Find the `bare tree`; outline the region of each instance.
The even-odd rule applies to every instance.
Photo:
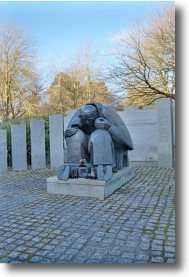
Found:
[[[48,101],[45,104],[46,107],[45,110],[51,113],[61,113],[65,114],[70,109],[76,109],[88,102],[94,101],[109,104],[109,103],[113,104],[110,100],[111,93],[109,92],[105,82],[102,81],[102,73],[101,66],[97,63],[98,57],[98,51],[95,49],[93,49],[91,42],[88,40],[84,46],[79,48],[73,56],[69,65],[65,66],[65,59],[62,59],[60,54],[58,60],[51,67],[51,72],[54,73],[54,80],[44,94],[49,95]]]
[[[0,112],[1,120],[6,120],[8,121],[21,116],[29,109],[31,108],[30,103],[33,105],[37,100],[36,96],[39,89],[38,83],[38,78],[35,65],[36,58],[35,51],[35,42],[32,36],[28,35],[21,29],[12,22],[5,22],[0,28]]]
[[[85,44],[84,46],[80,46],[77,51],[73,60],[74,60],[69,70],[72,75],[74,74],[77,79],[81,84],[83,87],[83,93],[82,91],[83,98],[83,102],[99,101],[99,97],[102,100],[101,94],[103,94],[102,87],[102,65],[99,61],[99,50],[94,48],[92,44],[91,40],[88,39]]]
[[[161,9],[150,14],[145,23],[138,23],[133,27],[129,28],[124,32],[115,37],[116,45],[116,49],[114,56],[116,59],[110,70],[109,78],[114,84],[116,86],[117,92],[122,92],[127,93],[127,97],[129,98],[129,103],[139,105],[150,104],[159,98],[167,97],[175,99],[175,13],[174,6],[165,4]]]

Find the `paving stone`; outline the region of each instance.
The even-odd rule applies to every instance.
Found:
[[[119,258],[117,256],[113,256],[112,254],[112,256],[110,255],[107,256],[102,259],[103,264],[104,263],[111,263],[115,264],[119,263]],[[98,261],[99,263],[99,260]]]
[[[165,246],[170,246],[175,247],[175,241],[170,241],[166,240],[165,242]]]
[[[12,250],[16,248],[18,246],[14,244],[9,244],[3,247],[6,247],[7,250]]]
[[[170,258],[168,259],[167,259],[166,263],[170,263],[171,264],[175,263],[175,259]]]
[[[157,237],[153,240],[153,244],[160,245],[162,245],[164,242],[165,241],[161,239],[157,239]]]
[[[19,256],[19,261],[24,262],[28,260],[29,258],[29,254],[26,254],[24,253]]]
[[[36,244],[36,242],[34,241],[26,241],[25,245],[30,247]]]
[[[66,254],[71,255],[75,255],[79,253],[79,250],[75,248],[71,248],[67,250],[66,253]]]
[[[121,257],[124,258],[126,258],[132,260],[134,258],[135,254],[134,252],[124,252]]]
[[[43,256],[43,257],[48,255],[50,252],[49,250],[40,250],[36,252],[37,255],[42,256]]]
[[[13,259],[18,257],[20,254],[20,252],[14,251],[13,251],[9,253],[8,256],[9,258],[13,258]]]
[[[152,257],[151,262],[154,263],[164,263],[164,261],[163,257]]]
[[[175,251],[175,247],[167,246],[165,246],[165,251],[168,252],[174,253]]]
[[[50,259],[53,259],[53,264],[54,262],[55,261],[63,254],[59,252],[57,252],[52,251],[48,253],[46,257]]]
[[[28,248],[25,252],[31,254],[35,253],[39,250],[38,249],[37,247],[32,247]]]
[[[42,263],[43,259],[43,257],[41,256],[36,256],[38,255],[34,256],[29,260],[29,262],[34,263]]]
[[[81,244],[82,244],[86,243],[87,239],[80,238],[76,241]],[[96,235],[97,235],[97,234],[96,233]]]
[[[89,258],[92,254],[93,251],[88,250],[84,249],[82,250],[80,250],[77,256],[79,256]]]
[[[59,257],[59,262],[61,263],[65,262],[65,263],[69,261],[73,258],[73,255],[71,254],[64,254]]]
[[[165,257],[170,258],[168,257],[172,258],[175,258],[175,252],[172,253],[168,252],[165,251]]]
[[[122,259],[119,259],[118,263],[121,264],[132,264],[132,259],[120,258]]]
[[[152,250],[151,253],[152,256],[162,256],[162,251]]]
[[[91,259],[95,259],[102,260],[103,256],[103,254],[101,253],[95,252],[95,253],[91,255]]]
[[[52,195],[47,194],[46,187],[46,178],[57,174],[57,169],[39,169],[17,172],[0,173],[1,200],[0,205],[1,210],[0,225],[0,263],[7,263],[110,263],[114,264],[145,263],[175,263],[175,229],[174,198],[175,194],[174,175],[174,169],[166,169],[153,166],[136,165],[136,175],[130,182],[102,201],[95,199],[79,197]]]
[[[135,259],[136,261],[140,261],[144,262],[145,261],[149,261],[150,260],[149,255],[143,254],[136,254]]]
[[[18,246],[20,247],[16,247],[15,251],[16,249],[16,251],[25,252],[26,249],[27,251],[28,247],[24,246]]]
[[[144,250],[148,250],[150,248],[150,244],[148,243],[142,243],[139,245],[140,249]]]

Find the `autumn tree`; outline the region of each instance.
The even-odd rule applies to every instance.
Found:
[[[51,114],[54,113],[59,113],[66,114],[67,110],[70,109],[75,109],[79,107],[80,105],[81,91],[82,93],[80,84],[74,76],[71,76],[64,72],[60,72],[55,76],[54,80],[51,84],[50,86],[45,93],[45,94],[49,96],[49,101],[45,104],[49,107],[48,110]]]
[[[53,114],[59,113],[66,114],[68,110],[72,109],[76,109],[82,106],[87,102],[88,102],[86,98],[84,93],[86,89],[86,85],[79,82],[75,76],[69,74],[64,72],[61,72],[55,76],[54,80],[49,87],[44,93],[49,96],[48,100],[45,104],[45,108],[46,112]],[[110,94],[104,82],[91,81],[89,85],[90,87],[91,101],[105,103],[107,103],[110,98],[109,97]]]
[[[59,55],[59,60],[53,65],[51,65],[51,72],[55,73],[54,81],[52,82],[50,86],[44,93],[49,96],[48,100],[45,104],[45,110],[51,113],[61,113],[65,114],[70,109],[76,109],[82,106],[87,102],[99,102],[107,104],[114,104],[110,99],[111,94],[108,89],[104,81],[102,81],[102,73],[101,66],[97,63],[98,57],[98,51],[93,48],[91,42],[87,41],[85,46],[78,48],[75,55],[72,56],[71,62],[68,66],[64,66],[64,60],[60,65],[61,55]],[[64,71],[61,70],[64,68]]]
[[[115,62],[111,68],[108,79],[112,81],[118,92],[127,94],[128,99],[127,104],[133,105],[140,105],[150,104],[160,98],[168,97],[174,99],[175,99],[175,11],[174,4],[164,4],[159,10],[151,13],[144,23],[137,22],[133,28],[133,26],[115,37],[116,46],[114,54]]]
[[[39,100],[38,95],[40,88],[38,81],[39,81],[36,69],[35,63],[36,59],[35,50],[35,41],[32,36],[28,35],[21,29],[12,22],[5,22],[0,27],[0,119],[3,121],[10,121],[23,115],[28,111],[28,113],[32,113],[33,108],[36,107]]]

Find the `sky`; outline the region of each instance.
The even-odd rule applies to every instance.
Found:
[[[84,45],[88,39],[90,39],[94,47],[100,49],[102,55],[106,54],[108,47],[111,43],[112,34],[118,33],[124,29],[133,21],[138,19],[143,20],[145,15],[149,13],[152,9],[157,9],[160,5],[162,1],[79,1],[23,1],[0,1],[0,22],[2,21],[11,20],[28,32],[35,36],[38,42],[38,49],[43,65],[47,65],[54,56],[62,54],[65,59],[70,60],[75,52],[79,49],[80,45]]]

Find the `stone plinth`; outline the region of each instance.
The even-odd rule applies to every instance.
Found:
[[[123,169],[124,170],[120,170],[116,173],[114,173],[112,179],[108,181],[101,181],[81,178],[75,179],[69,179],[65,181],[63,180],[58,180],[56,176],[50,177],[46,179],[47,185],[47,192],[51,194],[56,194],[76,196],[91,197],[99,198],[101,201],[110,195],[134,177],[134,167],[129,166]]]

